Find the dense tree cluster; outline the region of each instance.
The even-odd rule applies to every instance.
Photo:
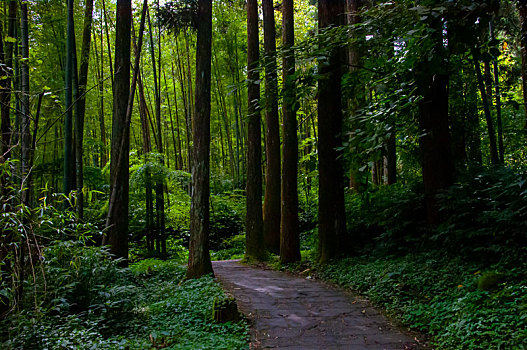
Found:
[[[527,4],[523,1],[498,0],[472,1],[409,0],[393,1],[355,0],[282,1],[254,0],[143,1],[120,0],[8,1],[0,9],[1,204],[4,215],[0,220],[1,291],[1,313],[5,313],[22,298],[24,277],[41,255],[39,247],[55,239],[77,238],[75,229],[48,237],[36,233],[39,213],[52,204],[75,214],[76,225],[91,223],[99,229],[88,244],[110,246],[110,250],[125,266],[130,257],[129,242],[139,242],[151,254],[166,255],[174,238],[189,245],[188,279],[212,273],[210,247],[220,240],[211,222],[218,219],[213,196],[245,198],[245,258],[263,260],[272,252],[284,263],[300,261],[303,224],[317,223],[318,263],[361,249],[359,236],[349,229],[349,199],[358,195],[366,202],[374,190],[397,183],[421,182],[425,211],[421,217],[431,229],[444,222],[440,196],[464,174],[490,167],[506,166],[518,172],[525,167],[527,111]],[[234,223],[228,217],[222,224]]]

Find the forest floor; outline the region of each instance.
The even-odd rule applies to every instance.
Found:
[[[365,301],[346,291],[321,282],[268,269],[244,265],[237,261],[213,261],[215,274],[227,292],[235,297],[240,311],[250,319],[251,333],[250,349],[274,348],[306,350],[311,349],[416,349],[423,348],[412,336],[393,323]]]

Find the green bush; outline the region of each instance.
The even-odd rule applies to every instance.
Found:
[[[425,216],[423,202],[422,187],[418,182],[409,184],[396,184],[389,186],[379,186],[366,195],[362,194],[351,194],[347,199],[346,207],[348,234],[353,243],[351,247],[373,246],[380,253],[393,252],[412,250],[415,246],[420,244],[425,228],[424,220]]]
[[[245,349],[247,345],[247,327],[245,322],[217,324],[211,319],[213,300],[226,297],[219,285],[210,277],[181,282],[185,274],[185,267],[176,261],[149,259],[132,264],[129,269],[118,268],[118,262],[108,259],[107,251],[100,248],[88,248],[73,242],[60,242],[46,249],[44,270],[47,281],[46,297],[42,296],[43,280],[38,280],[34,290],[36,294],[28,295],[22,311],[14,314],[0,323],[0,348],[5,349],[141,349],[161,347],[173,349]],[[39,309],[34,309],[33,300],[39,301]]]
[[[226,239],[241,234],[243,231],[243,225],[244,209],[242,209],[244,202],[244,198],[236,195],[219,195],[211,197],[209,246],[212,250],[222,249],[222,242]]]
[[[240,234],[224,239],[220,246],[220,249],[216,251],[211,251],[211,256],[213,260],[222,260],[239,259],[243,258],[245,251],[245,242],[246,238],[245,234]]]
[[[483,258],[487,261],[498,262],[502,257],[509,258],[522,254],[523,247],[527,246],[527,175],[517,174],[512,170],[504,167],[497,167],[482,172],[474,176],[467,176],[453,186],[447,191],[438,196],[441,213],[444,221],[438,228],[432,239],[444,247],[473,259]]]

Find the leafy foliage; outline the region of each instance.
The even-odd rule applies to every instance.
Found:
[[[2,322],[1,344],[4,349],[46,349],[65,348],[88,349],[120,349],[124,348],[139,349],[164,346],[173,349],[242,349],[246,347],[247,329],[244,323],[215,324],[211,319],[213,300],[225,297],[220,287],[209,277],[179,283],[185,274],[185,268],[176,261],[149,259],[131,265],[129,269],[120,268],[117,261],[111,259],[105,249],[83,246],[80,242],[65,241],[50,245],[44,252],[43,274],[34,281],[36,287],[33,293],[27,295],[23,310]],[[30,310],[33,301],[36,309]]]
[[[498,167],[472,175],[468,175],[466,180],[458,182],[446,192],[439,195],[441,212],[445,219],[432,239],[447,248],[474,259],[484,256],[485,260],[498,261],[503,257],[517,257],[527,242],[526,226],[527,210],[527,195],[525,174],[517,174],[513,170],[502,167]]]
[[[527,286],[525,282],[525,264],[508,270],[498,264],[490,267],[494,269],[502,269],[503,278],[492,291],[478,289],[478,283],[484,276],[480,270],[481,265],[465,262],[459,258],[447,258],[440,252],[411,254],[399,258],[385,259],[374,259],[370,257],[352,258],[345,259],[325,267],[320,267],[320,276],[362,293],[375,303],[386,308],[388,312],[413,329],[424,331],[434,336],[433,342],[438,348],[453,349],[504,349],[521,348],[527,339],[527,311],[525,307],[525,301],[527,297]]]

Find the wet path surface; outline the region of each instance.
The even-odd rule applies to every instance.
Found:
[[[213,263],[215,274],[226,290],[236,298],[239,308],[251,321],[251,349],[269,348],[306,350],[311,349],[418,349],[416,343],[412,338],[395,327],[381,314],[362,300],[344,291],[320,282],[275,271],[246,266],[234,261],[218,261]]]

